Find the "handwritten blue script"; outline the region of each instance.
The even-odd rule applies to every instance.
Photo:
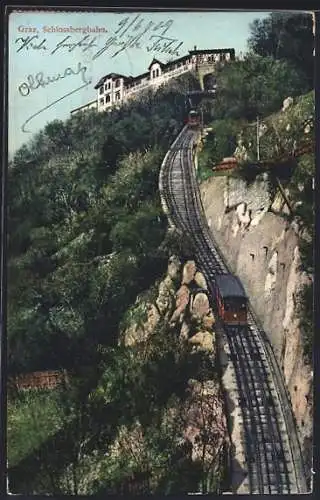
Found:
[[[173,24],[173,20],[169,19],[165,21],[157,22],[151,21],[139,14],[132,19],[128,16],[120,20],[117,25],[115,31],[109,30],[110,34],[102,43],[102,46],[98,47],[97,36],[87,35],[78,40],[75,35],[67,35],[60,39],[54,46],[50,46],[50,40],[38,34],[24,36],[20,36],[14,41],[17,47],[16,52],[27,51],[31,50],[48,52],[51,56],[57,53],[71,52],[80,47],[82,54],[95,46],[98,49],[91,59],[95,60],[109,49],[115,49],[111,56],[115,57],[128,48],[132,48],[156,52],[166,53],[170,55],[179,56],[179,49],[184,43],[175,37],[169,37],[167,34]]]
[[[82,62],[78,62],[77,68],[75,70],[69,67],[68,67],[61,73],[56,74],[52,76],[45,76],[43,72],[40,72],[34,75],[28,75],[26,81],[21,83],[18,87],[19,93],[24,97],[28,96],[32,91],[45,87],[58,81],[68,77],[81,74],[82,79],[83,83],[88,84],[92,83],[86,79],[87,66],[82,66]]]
[[[114,31],[110,29],[104,29],[104,33],[108,33],[107,37],[96,36],[91,34],[87,34],[79,39],[76,34],[68,35],[64,34],[58,41],[49,39],[47,26],[39,27],[35,30],[30,30],[34,35],[25,34],[15,39],[16,53],[21,53],[33,51],[50,56],[57,54],[62,57],[64,53],[76,52],[87,53],[90,58],[86,60],[87,64],[97,59],[110,50],[112,59],[124,51],[131,48],[166,54],[176,57],[180,56],[179,50],[183,44],[178,38],[167,36],[173,24],[173,19],[156,22],[141,14],[133,16],[128,15],[121,18]],[[79,62],[75,68],[69,67],[52,75],[45,75],[43,71],[27,75],[24,81],[18,85],[18,92],[22,97],[26,97],[39,89],[51,86],[64,79],[80,75],[83,84],[79,87],[64,95],[29,117],[21,127],[23,132],[29,132],[25,127],[31,120],[63,99],[88,86],[91,82],[86,75],[87,67]],[[41,31],[46,34],[41,36]]]

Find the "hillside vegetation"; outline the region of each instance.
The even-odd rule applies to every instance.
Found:
[[[167,149],[182,127],[185,116],[185,90],[199,85],[193,76],[187,75],[153,94],[147,92],[138,100],[110,113],[78,113],[65,122],[53,121],[17,152],[9,169],[8,371],[10,376],[46,369],[67,369],[69,381],[55,390],[23,391],[10,388],[8,406],[8,450],[10,491],[19,493],[84,494],[99,493],[196,491],[203,480],[203,465],[191,461],[191,449],[183,437],[183,409],[190,377],[197,378],[179,344],[176,329],[163,319],[155,326],[151,340],[144,346],[125,347],[121,341],[122,331],[135,325],[142,328],[148,316],[134,306],[139,295],[150,301],[156,297],[155,283],[163,276],[168,264],[168,257],[181,246],[181,242],[167,232],[167,222],[161,208],[158,186],[159,169]],[[211,492],[221,486],[218,475],[211,486]],[[165,416],[175,411],[178,416],[173,422]]]
[[[8,169],[8,373],[10,377],[39,370],[68,370],[68,382],[54,390],[24,392],[10,388],[8,396],[8,438],[9,490],[14,493],[37,494],[92,494],[220,492],[224,486],[227,453],[225,424],[216,367],[212,332],[200,331],[198,322],[193,320],[194,346],[188,345],[188,322],[190,315],[191,293],[179,276],[168,280],[168,257],[186,252],[186,241],[167,231],[167,220],[162,212],[158,188],[159,169],[168,148],[182,127],[186,110],[185,91],[199,89],[199,83],[194,75],[186,75],[154,92],[145,92],[135,101],[106,113],[91,111],[76,114],[66,121],[53,121],[17,151]],[[280,151],[291,151],[299,136],[305,115],[313,115],[309,58],[301,58],[311,47],[310,29],[303,14],[298,23],[276,16],[264,25],[255,24],[252,28],[252,53],[243,61],[237,61],[219,68],[216,76],[218,89],[216,102],[202,102],[205,120],[215,119],[200,156],[199,177],[211,175],[211,165],[232,154],[241,141],[249,159],[255,154],[254,121],[258,115],[268,128],[261,140],[261,154],[269,158]],[[303,224],[303,264],[309,273],[313,272],[312,249],[313,224],[311,196],[314,159],[311,154],[299,157],[287,182],[294,205],[294,216]],[[306,351],[311,353],[310,286],[300,302],[305,320]],[[305,37],[288,52],[282,41],[283,31],[291,39],[302,26]],[[279,111],[283,101],[290,94],[296,103],[284,113]],[[198,351],[199,338],[205,338],[209,352]],[[178,292],[178,286],[184,293],[184,311],[181,315]],[[181,323],[171,320],[176,306]],[[184,331],[187,348],[179,341]],[[157,321],[150,320],[149,304]],[[196,414],[198,421],[197,435],[193,419]],[[137,332],[145,341],[136,343]],[[157,302],[161,294],[166,306]],[[199,410],[205,423],[199,424]],[[127,342],[132,334],[135,342]]]
[[[210,123],[211,129],[204,141],[200,155],[198,175],[200,182],[213,175],[226,175],[239,176],[249,183],[253,182],[258,175],[267,173],[270,193],[274,197],[281,184],[291,208],[290,216],[282,212],[282,217],[297,221],[299,229],[301,268],[310,278],[309,283],[304,286],[299,297],[298,310],[301,321],[306,359],[310,363],[312,362],[313,316],[313,289],[312,278],[314,270],[313,244],[314,234],[314,193],[315,161],[314,146],[315,142],[314,127],[314,91],[302,95],[296,96],[292,103],[288,102],[288,107],[284,109],[275,109],[273,113],[261,117],[259,121],[259,141],[260,165],[257,159],[257,121],[251,121],[226,117]],[[212,167],[222,161],[224,157],[236,156],[240,167],[230,173],[213,172]]]

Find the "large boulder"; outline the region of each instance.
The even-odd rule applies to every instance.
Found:
[[[211,332],[207,331],[200,331],[191,337],[188,341],[188,343],[194,347],[196,352],[201,351],[212,353],[214,352],[214,340],[213,335]]]
[[[171,321],[171,322],[175,322],[182,316],[185,311],[187,307],[189,302],[190,294],[189,288],[185,285],[182,285],[178,291],[176,295],[176,308],[172,316]]]
[[[215,323],[215,318],[211,310],[207,315],[202,318],[202,325],[204,329],[208,330],[212,329],[212,328]]]
[[[195,282],[199,287],[204,289],[208,289],[205,277],[204,276],[201,272],[197,271],[195,274],[194,279]]]
[[[196,294],[195,293],[190,309],[190,311],[192,318],[197,319],[201,319],[209,314],[210,310],[210,306],[208,297],[205,293],[201,292]]]
[[[192,444],[192,460],[209,465],[214,469],[218,469],[219,465],[219,457],[216,452],[220,449],[222,454],[223,446],[227,438],[227,428],[221,396],[219,392],[219,388],[212,380],[208,381],[200,382],[196,380],[189,380],[189,395],[187,399],[186,410],[185,415],[186,425],[184,433],[186,440]]]
[[[178,257],[176,256],[171,256],[169,260],[167,275],[170,276],[171,279],[174,279],[178,277],[180,271],[181,265],[181,263]]]
[[[174,285],[172,280],[170,276],[166,276],[164,280],[160,282],[158,292],[158,296],[156,300],[156,304],[161,314],[165,314],[171,307],[173,302],[175,293],[174,289]]]
[[[196,272],[196,266],[195,262],[190,260],[186,262],[183,268],[182,284],[188,284],[192,282],[195,276]]]

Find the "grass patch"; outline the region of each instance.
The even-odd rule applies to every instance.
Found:
[[[56,432],[61,428],[62,422],[62,411],[58,405],[55,391],[44,390],[38,391],[30,390],[25,392],[19,391],[18,396],[13,400],[8,400],[7,411],[8,418],[7,429],[7,445],[9,466],[12,467],[16,465],[24,458],[48,439],[48,437]]]

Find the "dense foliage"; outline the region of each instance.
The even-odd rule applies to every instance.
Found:
[[[165,152],[181,126],[185,114],[183,89],[186,84],[183,80],[182,84],[159,90],[153,98],[148,92],[140,100],[111,113],[78,113],[64,123],[57,121],[49,124],[33,140],[18,151],[9,170],[9,238],[8,247],[9,263],[8,292],[9,373],[61,367],[71,368],[77,358],[86,359],[88,350],[98,342],[105,343],[113,342],[117,334],[117,325],[122,314],[138,292],[153,282],[155,274],[161,273],[164,254],[160,256],[159,249],[165,233],[166,221],[162,214],[158,193],[158,172]]]
[[[305,78],[302,73],[291,64],[286,61],[279,61],[269,57],[263,57],[251,54],[248,54],[243,61],[237,61],[230,65],[226,65],[221,68],[217,74],[217,97],[215,105],[215,116],[219,119],[237,119],[254,120],[257,115],[264,117],[280,108],[284,99],[288,96],[297,96],[307,91],[308,87]]]
[[[144,366],[117,348],[121,326],[129,308],[135,301],[138,294],[147,289],[163,274],[172,242],[166,235],[167,222],[162,212],[158,191],[159,168],[166,151],[180,129],[185,117],[185,90],[198,83],[189,75],[153,94],[147,92],[138,100],[110,113],[89,112],[76,114],[65,122],[56,121],[47,125],[33,140],[18,151],[9,167],[8,312],[8,375],[45,369],[66,368],[71,377],[68,386],[50,394],[10,394],[9,424],[12,428],[9,438],[9,459],[11,488],[15,491],[34,493],[75,493],[119,488],[116,476],[121,469],[121,462],[109,477],[110,484],[101,484],[101,477],[93,474],[103,462],[105,450],[116,436],[124,414],[135,419],[140,408],[147,411],[149,397],[159,395],[157,413],[174,389],[165,383],[164,374],[170,375],[170,384],[179,379],[174,371],[172,348],[167,356],[165,347]],[[112,388],[112,403],[91,396],[104,383]],[[156,421],[148,431],[156,457],[162,436],[156,436]],[[44,409],[44,419],[39,419],[34,409],[39,405]],[[109,370],[117,358],[121,364],[121,370]],[[135,381],[127,388],[125,380],[132,375]],[[141,374],[141,390],[134,384]],[[23,425],[16,419],[25,413]],[[163,450],[162,455],[170,460],[170,453]],[[52,416],[45,420],[49,410]]]
[[[275,59],[284,60],[290,62],[303,73],[307,80],[310,90],[313,86],[314,78],[314,60],[313,53],[314,41],[312,21],[312,17],[310,13],[273,12],[266,18],[261,20],[257,19],[251,24],[251,35],[249,39],[249,45],[250,49],[260,56],[267,57],[269,56]]]
[[[20,433],[12,431],[9,435],[9,446],[11,463],[10,482],[12,491],[63,494],[178,493],[198,490],[200,481],[206,487],[209,470],[204,474],[204,467],[201,461],[194,463],[191,456],[191,448],[184,439],[187,382],[189,378],[205,380],[214,378],[215,371],[211,360],[203,353],[189,356],[187,351],[182,350],[174,327],[168,328],[167,322],[162,319],[146,342],[130,346],[99,347],[102,353],[100,365],[102,375],[98,383],[93,387],[91,370],[82,370],[82,376],[71,379],[67,385],[51,393],[18,394],[9,416],[10,424],[15,428],[14,418],[20,418]],[[140,301],[130,312],[131,321],[137,324],[136,310],[144,303]],[[51,434],[44,441],[43,436],[48,428],[44,423],[51,409],[49,418]],[[211,491],[219,486],[221,479],[216,475]],[[39,403],[44,410],[43,415],[38,421]],[[207,429],[215,440],[214,427]],[[127,317],[122,328],[131,325]],[[23,454],[18,458],[16,449],[22,450]],[[27,418],[22,418],[25,411]]]

